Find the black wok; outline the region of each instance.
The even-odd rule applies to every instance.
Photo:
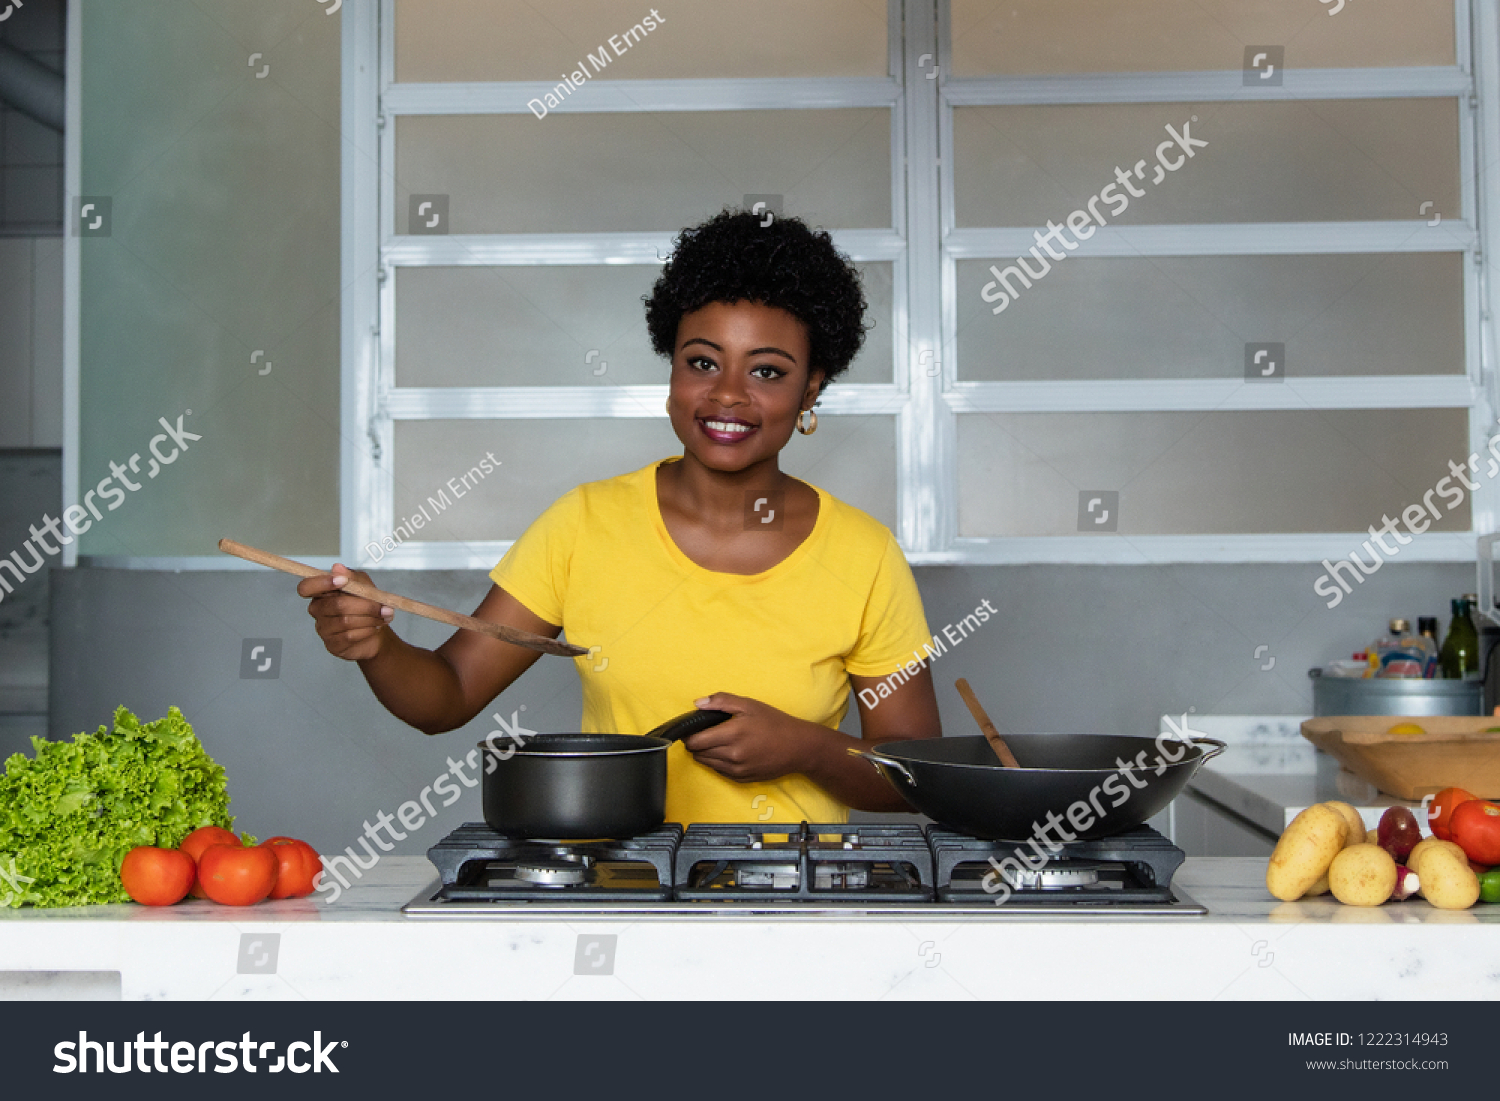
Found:
[[[482,797],[485,822],[497,831],[511,837],[556,840],[626,838],[654,830],[665,821],[666,752],[672,742],[728,720],[730,712],[703,708],[682,714],[643,736],[607,733],[549,733],[504,740],[494,737],[480,745],[485,757]]]
[[[1130,736],[1060,735],[1006,735],[1006,739],[1022,768],[1004,768],[982,735],[884,743],[871,750],[850,749],[850,753],[867,758],[916,810],[953,829],[986,839],[1025,841],[1047,827],[1046,837],[1062,840],[1099,838],[1119,834],[1145,823],[1177,796],[1202,763],[1224,751],[1224,743],[1206,737],[1183,741]],[[1049,811],[1062,828],[1047,828]]]

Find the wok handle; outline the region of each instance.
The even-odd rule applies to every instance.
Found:
[[[1213,747],[1201,757],[1197,763],[1200,767],[1209,760],[1225,752],[1227,748],[1227,744],[1221,740],[1202,736],[1196,736],[1188,743],[1194,746],[1205,745]]]
[[[862,750],[852,746],[847,749],[849,755],[862,758],[870,762],[874,768],[884,776],[884,768],[888,767],[900,773],[911,786],[916,787],[917,783],[911,772],[903,762],[870,750]]]

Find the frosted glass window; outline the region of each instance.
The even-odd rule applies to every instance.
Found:
[[[402,421],[395,424],[395,518],[409,517],[453,480],[466,492],[442,512],[416,536],[431,541],[482,541],[515,539],[549,505],[574,485],[624,474],[683,451],[665,416],[659,419]],[[874,515],[889,526],[896,524],[894,417],[822,415],[814,436],[794,435],[781,454],[781,468]],[[490,453],[502,464],[492,473],[462,479]]]
[[[600,4],[597,0],[549,0],[545,5],[507,0],[395,0],[395,61],[397,81],[552,81],[606,47],[610,60],[597,79],[739,78],[750,77],[879,77],[888,74],[887,5],[861,0],[703,0],[657,7],[664,21],[652,28],[642,22],[651,5]],[[608,46],[611,35],[617,38],[623,53]]]
[[[596,386],[666,383],[668,363],[651,350],[642,300],[662,271],[655,265],[580,266],[399,268],[396,274],[395,381],[398,386]],[[889,382],[893,381],[892,264],[885,262],[859,263],[868,305],[866,345],[839,382]]]
[[[406,233],[407,194],[447,194],[453,233],[533,233],[607,231],[677,231],[729,206],[740,207],[746,194],[783,194],[784,212],[830,228],[891,227],[891,112],[884,108],[825,110],[671,112],[631,114],[556,114],[540,120],[530,116],[402,116],[396,122],[397,232]]]
[[[1119,493],[1114,521],[1123,535],[1362,531],[1400,514],[1451,473],[1447,462],[1465,463],[1470,452],[1466,409],[1231,411],[1227,412],[968,414],[958,417],[959,527],[961,536],[1046,536],[1079,534],[1080,492],[1099,489]],[[1442,498],[1432,498],[1443,519],[1432,523],[1433,531],[1464,531],[1471,526],[1468,492],[1451,512]],[[1482,455],[1474,481],[1484,477],[1490,458]]]
[[[1454,65],[1455,61],[1454,6],[1451,0],[1348,0],[1334,18],[1328,7],[1307,0],[1035,0],[952,0],[952,55],[955,76],[1110,72],[1240,70],[1246,44],[1282,44],[1287,67],[1320,68]]]
[[[1096,206],[1109,224],[1138,224],[1429,219],[1435,211],[1450,220],[1460,216],[1458,104],[1449,97],[1373,100],[959,107],[954,110],[955,208],[957,226],[1027,226],[1062,220],[1110,184],[1130,204],[1116,215],[1107,195]],[[1209,143],[1154,185],[1157,145],[1190,124],[1192,140]],[[1129,197],[1116,182],[1115,168],[1129,172],[1144,159],[1144,178],[1131,181],[1141,196]],[[1172,160],[1182,154],[1172,147],[1163,154]]]
[[[957,282],[958,372],[962,380],[1012,380],[1243,377],[1245,343],[1283,343],[1287,376],[1462,374],[1466,371],[1462,253],[1403,253],[1279,256],[1086,258],[1078,254],[1058,263],[1028,290],[1013,274],[1007,282],[1020,292],[997,316],[981,292],[995,277],[989,268],[1014,264],[1014,259],[959,261]]]

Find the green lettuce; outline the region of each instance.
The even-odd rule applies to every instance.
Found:
[[[231,829],[225,771],[208,754],[176,706],[163,719],[143,724],[123,706],[115,712],[113,731],[101,726],[96,734],[81,733],[65,743],[33,737],[34,757],[11,755],[0,778],[0,905],[66,906],[129,901],[119,879],[120,862],[131,849],[143,845],[174,848],[193,830],[209,824]]]

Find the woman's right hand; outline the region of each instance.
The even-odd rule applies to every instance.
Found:
[[[376,602],[342,592],[343,586],[351,579],[373,586],[371,578],[364,571],[350,570],[336,562],[330,575],[305,578],[297,586],[298,595],[310,598],[309,613],[315,620],[316,630],[329,653],[346,660],[359,661],[376,657],[392,635],[387,626],[395,610]]]

